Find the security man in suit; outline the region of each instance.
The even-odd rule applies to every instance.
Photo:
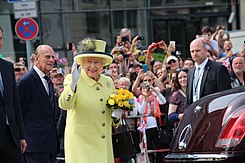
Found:
[[[47,45],[39,45],[35,52],[35,64],[31,70],[24,76],[21,79],[18,83],[18,88],[21,101],[21,106],[23,115],[24,123],[24,127],[26,135],[26,139],[28,146],[25,155],[24,154],[26,163],[55,163],[56,158],[56,154],[58,147],[58,143],[55,118],[57,110],[57,100],[55,96],[54,89],[50,78],[47,76],[54,67],[55,59],[55,53],[51,47]]]
[[[2,59],[0,59],[0,130],[1,128],[0,135],[0,163],[23,163],[23,157],[22,152],[24,152],[27,146],[26,142],[24,138],[24,129],[23,122],[18,94],[16,85],[13,65],[9,62]],[[3,31],[0,26],[0,52],[3,46]]]
[[[229,89],[231,88],[231,83],[229,74],[225,66],[222,65],[216,62],[211,61],[207,57],[207,50],[205,46],[205,42],[200,38],[196,38],[198,39],[193,40],[190,45],[190,51],[192,58],[193,59],[195,63],[195,67],[189,71],[188,75],[187,84],[187,106],[205,96],[214,93]]]

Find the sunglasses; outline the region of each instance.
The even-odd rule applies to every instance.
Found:
[[[176,71],[177,73],[181,71],[183,71],[187,73],[188,72],[188,68],[177,68]]]
[[[171,60],[167,63],[169,64],[176,63],[176,60]]]
[[[153,80],[151,79],[145,79],[144,82],[151,82]]]
[[[17,72],[24,71],[26,69],[24,68],[14,68],[14,71]]]

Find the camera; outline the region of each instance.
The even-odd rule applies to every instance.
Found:
[[[146,54],[142,51],[141,51],[137,53],[139,54],[137,55],[141,55],[144,56]]]
[[[20,72],[21,70],[21,68],[14,68],[15,73],[16,72]]]
[[[127,59],[128,57],[129,59],[129,55],[127,54],[122,54],[123,58]]]
[[[137,40],[144,40],[144,36],[138,36]]]
[[[147,91],[150,91],[150,84],[147,83],[146,86],[145,86]]]
[[[179,57],[181,56],[181,51],[176,51],[176,56]]]
[[[122,36],[122,38],[121,36],[122,42],[126,42],[129,41],[129,37],[127,36]]]
[[[159,41],[158,43],[156,43],[154,44],[154,48],[159,48],[161,44]]]

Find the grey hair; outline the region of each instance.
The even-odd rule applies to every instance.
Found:
[[[121,37],[124,33],[129,32],[131,33],[131,30],[128,28],[122,28],[120,32]]]
[[[125,77],[120,77],[118,81],[118,83],[125,82],[127,82],[130,86],[131,83],[129,78]]]

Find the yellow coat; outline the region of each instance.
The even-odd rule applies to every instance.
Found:
[[[70,87],[71,75],[69,75],[65,78],[64,85],[64,90],[59,99],[59,105],[62,109],[67,110],[67,116],[65,134],[65,157],[66,163],[113,163],[114,161],[112,144],[111,133],[112,120],[111,115],[112,111],[106,108],[106,101],[111,93],[112,94],[115,88],[113,82],[111,78],[103,75],[102,74],[97,82],[87,76],[85,72],[82,69],[81,76],[77,84],[76,93],[73,93]]]

